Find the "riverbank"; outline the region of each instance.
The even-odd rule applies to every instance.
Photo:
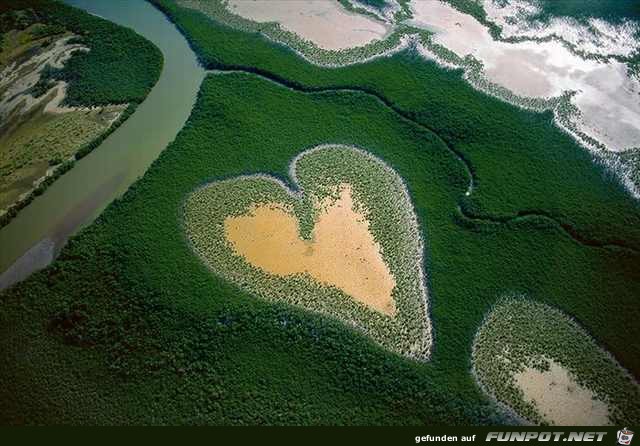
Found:
[[[191,112],[204,71],[183,37],[165,17],[147,2],[138,2],[134,5],[125,1],[77,1],[69,0],[67,4],[85,9],[89,13],[108,19],[121,26],[131,28],[160,49],[164,58],[164,63],[160,77],[145,99],[125,121],[107,137],[95,144],[92,151],[75,163],[74,168],[58,179],[42,194],[29,203],[10,223],[0,230],[0,271],[4,272],[19,258],[42,240],[49,238],[56,242],[55,253],[59,251],[69,236],[97,217],[108,204],[128,189],[130,185],[140,177],[163,149],[171,142]],[[0,280],[4,287],[13,281]],[[36,262],[32,270],[36,270],[41,263]],[[64,234],[60,234],[59,227],[65,227]]]
[[[0,49],[0,123],[0,154],[2,159],[0,189],[0,227],[4,226],[57,179],[74,167],[75,162],[92,150],[111,132],[127,118],[148,93],[159,77],[162,67],[162,55],[158,49],[133,31],[65,5],[47,0],[24,0],[14,3],[2,13],[2,45]]]

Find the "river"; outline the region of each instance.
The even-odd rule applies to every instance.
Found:
[[[177,29],[161,12],[145,1],[117,0],[65,0],[65,3],[78,7],[123,26],[131,28],[157,46],[164,56],[164,64],[160,79],[137,110],[95,150],[75,164],[73,169],[64,175],[18,214],[9,224],[0,230],[0,289],[6,288],[51,263],[69,237],[91,222],[116,198],[122,195],[134,181],[140,178],[165,147],[175,138],[189,116],[205,73],[187,42]]]

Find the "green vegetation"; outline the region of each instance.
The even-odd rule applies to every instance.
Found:
[[[183,200],[199,185],[211,179],[251,172],[271,172],[285,178],[290,160],[299,150],[328,140],[357,142],[373,148],[405,173],[413,171],[412,182],[418,187],[423,219],[426,196],[438,204],[466,186],[461,166],[432,135],[406,122],[366,95],[357,93],[306,95],[242,73],[207,78],[193,116],[175,143],[160,156],[152,171],[93,225],[70,243],[58,263],[28,282],[3,294],[0,317],[3,339],[0,350],[10,364],[0,376],[3,420],[53,421],[60,420],[92,421],[99,413],[102,421],[126,418],[127,422],[290,423],[390,424],[449,423],[492,423],[498,419],[465,373],[449,383],[449,372],[437,373],[433,366],[401,360],[341,324],[283,304],[267,304],[212,275],[186,244],[180,224]],[[68,392],[73,396],[54,411],[42,410],[44,404]],[[247,99],[252,98],[256,107],[246,108]],[[29,350],[29,365],[20,359]],[[48,299],[36,298],[47,289]],[[69,389],[80,385],[81,395]],[[57,370],[54,378],[42,378]]]
[[[196,107],[184,130],[147,173],[121,200],[114,203],[93,225],[71,241],[54,265],[2,295],[0,351],[8,364],[0,375],[3,422],[108,421],[146,422],[257,424],[269,423],[408,424],[501,423],[469,374],[471,345],[477,328],[498,294],[521,290],[573,313],[633,371],[637,357],[628,336],[636,330],[634,303],[640,287],[637,274],[638,254],[622,250],[594,248],[579,243],[543,218],[524,218],[503,224],[470,222],[468,227],[457,223],[457,203],[469,184],[465,167],[436,135],[398,115],[372,96],[359,92],[306,93],[292,90],[248,74],[233,73],[206,78]],[[266,303],[211,274],[189,247],[181,226],[183,202],[193,190],[211,180],[264,171],[286,179],[290,160],[303,148],[329,142],[366,146],[406,180],[426,245],[426,266],[435,344],[430,362],[419,364],[392,354],[340,323],[285,304]],[[60,401],[55,411],[45,410],[50,401]],[[55,385],[45,384],[55,369]],[[626,332],[612,328],[626,325]]]
[[[536,407],[523,399],[523,395],[514,382],[514,375],[529,366],[544,371],[548,369],[550,360],[560,364],[571,372],[577,379],[578,384],[591,390],[598,399],[607,402],[610,408],[610,420],[613,424],[636,423],[640,418],[640,409],[636,403],[640,395],[640,387],[578,324],[559,311],[548,306],[523,299],[506,299],[497,303],[479,330],[473,348],[474,369],[482,385],[500,401],[511,407],[520,415],[538,424],[544,419]]]
[[[487,26],[490,32],[494,38],[499,38],[501,30],[496,24],[487,20],[486,13],[481,2],[474,0],[443,0],[443,2],[447,3],[459,11],[471,15],[486,26]]]
[[[38,194],[73,165],[73,161],[79,159],[93,149],[128,117],[143,100],[159,76],[162,64],[162,56],[157,48],[131,30],[123,28],[60,3],[46,0],[19,0],[0,6],[0,32],[3,36],[0,51],[0,70],[4,70],[7,77],[0,90],[3,96],[0,111],[2,118],[0,142],[0,227],[5,225]],[[94,109],[47,111],[46,105],[55,100],[59,80],[68,84],[62,105]],[[20,101],[12,101],[16,97],[22,97],[24,101],[30,100],[30,95],[40,100],[26,111]],[[59,66],[50,65],[64,59],[66,51],[73,51],[70,58]],[[29,83],[26,89],[21,82]]]
[[[640,206],[606,170],[593,163],[590,155],[553,124],[551,114],[526,112],[471,89],[458,71],[446,71],[408,51],[360,65],[331,69],[310,65],[290,50],[257,34],[238,31],[166,0],[155,0],[186,34],[207,68],[247,71],[207,76],[190,119],[175,141],[122,199],[112,204],[95,223],[69,242],[54,265],[0,295],[0,353],[6,364],[0,371],[0,421],[8,423],[47,423],[376,424],[494,424],[511,421],[479,388],[471,373],[471,348],[479,326],[500,295],[522,293],[571,315],[634,376],[640,375],[640,353],[637,297],[640,293]],[[341,144],[365,147],[395,170],[408,187],[425,245],[425,265],[435,342],[429,362],[417,362],[392,354],[340,322],[282,303],[267,303],[211,273],[192,250],[183,233],[184,203],[195,189],[213,181],[262,172],[286,179],[290,160],[301,150],[321,144]]]
[[[295,189],[303,192],[302,197],[294,196],[278,182],[263,176],[246,177],[216,182],[195,191],[187,200],[185,207],[185,225],[188,237],[195,250],[212,270],[270,301],[285,302],[337,318],[365,333],[387,349],[411,358],[427,360],[431,344],[431,329],[426,310],[426,297],[422,267],[422,246],[410,200],[399,177],[382,163],[365,152],[343,147],[326,147],[305,152],[292,162],[291,171],[295,173]],[[390,317],[357,302],[337,288],[322,286],[308,277],[298,276],[283,278],[269,274],[243,260],[230,249],[224,233],[224,221],[227,216],[245,214],[252,205],[278,203],[294,209],[303,236],[308,239],[315,222],[314,199],[322,200],[336,193],[336,187],[346,183],[352,187],[355,201],[366,209],[371,232],[381,247],[384,259],[396,281],[392,296],[397,308],[397,316]]]
[[[323,68],[310,65],[284,46],[276,45],[260,35],[244,33],[225,26],[193,10],[178,7],[170,0],[153,0],[156,4],[170,16],[185,33],[204,64],[210,69],[240,69],[259,74],[304,91],[351,89],[371,93],[404,116],[420,123],[434,132],[453,150],[466,160],[475,178],[473,194],[462,200],[463,207],[480,215],[514,216],[521,212],[543,211],[564,223],[574,225],[588,238],[623,242],[640,249],[640,206],[612,176],[608,170],[594,165],[591,154],[554,126],[550,112],[536,113],[518,109],[497,99],[478,93],[463,80],[459,71],[444,70],[408,51],[362,64],[338,68]]]
[[[410,19],[412,16],[410,5],[410,0],[397,0],[398,5],[399,3],[400,9],[396,12],[395,17],[394,17],[396,21],[400,21],[406,19]]]
[[[194,0],[181,0],[176,4],[199,11],[214,21],[241,31],[251,32],[251,41],[261,34],[292,49],[314,63],[330,67],[358,63],[420,44],[436,55],[443,62],[464,70],[466,79],[477,89],[487,92],[494,96],[527,109],[537,111],[554,110],[556,120],[583,140],[600,149],[598,161],[613,166],[620,166],[622,157],[605,149],[600,143],[582,132],[571,118],[578,112],[570,102],[570,95],[566,94],[560,98],[549,99],[518,97],[509,90],[486,79],[483,65],[471,57],[462,58],[443,46],[436,43],[429,31],[404,24],[395,25],[393,32],[382,41],[375,41],[363,47],[337,51],[329,51],[321,49],[293,33],[284,30],[276,23],[257,23],[238,16],[228,11],[221,0],[206,2]],[[216,53],[214,57],[207,59],[209,65],[216,68],[219,62],[220,45],[215,44],[211,37],[212,33],[202,28],[202,36]],[[409,3],[403,3],[395,19],[399,21],[410,14]],[[248,68],[241,63],[241,67],[260,72],[261,64],[254,65],[254,61],[263,59],[252,54],[248,59],[252,68]],[[333,85],[339,77],[330,76],[319,83]],[[310,89],[318,81],[311,81],[305,75],[303,84]],[[232,66],[243,58],[234,52],[233,62],[227,62]],[[268,60],[270,74],[278,73],[278,69],[273,71],[274,61]],[[465,2],[454,5],[466,12],[469,8]],[[295,82],[296,76],[291,77],[288,69],[285,82]],[[494,24],[487,24],[497,37],[499,31]],[[361,85],[358,79],[345,82],[352,85]],[[162,8],[169,7],[160,0],[156,3]],[[478,10],[485,14],[479,4],[472,2]],[[625,173],[617,173],[626,180],[629,175]],[[200,23],[197,27],[205,27],[206,23]],[[193,27],[189,29],[192,33],[197,28]],[[296,56],[294,66],[300,58]]]
[[[33,189],[33,182],[45,176],[48,169],[70,159],[75,160],[79,149],[93,142],[110,126],[112,121],[119,118],[126,106],[111,106],[88,111],[74,111],[56,114],[42,112],[42,107],[34,113],[14,131],[7,135],[0,136],[0,153],[3,161],[0,167],[0,209],[5,209],[18,200],[18,196]]]

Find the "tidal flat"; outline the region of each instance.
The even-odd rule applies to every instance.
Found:
[[[434,42],[452,51],[461,58],[472,57],[483,64],[483,72],[488,80],[508,90],[517,96],[542,99],[557,98],[567,93],[571,94],[571,102],[578,110],[569,117],[580,131],[603,144],[609,150],[617,152],[640,147],[640,79],[630,73],[626,64],[610,57],[588,58],[577,54],[558,39],[537,40],[533,39],[513,42],[494,39],[487,27],[470,15],[461,12],[441,0],[413,0],[410,5],[414,17],[407,23],[434,32]]]

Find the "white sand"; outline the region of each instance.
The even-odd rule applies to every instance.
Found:
[[[363,46],[375,40],[381,40],[389,33],[390,27],[382,22],[367,16],[352,13],[343,8],[337,1],[316,0],[228,0],[228,9],[234,13],[248,19],[258,22],[277,22],[285,29],[292,32],[324,49],[337,50]]]
[[[571,426],[601,426],[611,424],[608,417],[609,408],[604,402],[594,399],[593,393],[588,389],[577,384],[567,369],[554,361],[550,361],[550,370],[542,372],[532,368],[528,368],[514,376],[514,380],[518,388],[522,390],[526,401],[532,403],[547,422],[554,425]]]
[[[282,276],[306,273],[319,283],[337,287],[358,301],[384,314],[394,317],[396,310],[392,294],[395,285],[395,281],[381,255],[381,250],[369,230],[369,224],[365,217],[355,211],[350,185],[341,185],[339,200],[326,200],[317,204],[320,211],[312,233],[312,241],[307,241],[300,238],[297,218],[288,210],[277,204],[263,205],[253,208],[249,214],[227,217],[224,223],[226,236],[235,251],[250,263],[271,274]]]
[[[59,107],[66,93],[66,83],[58,82],[50,89],[48,93],[36,98],[28,92],[40,79],[42,72],[47,65],[57,68],[62,68],[65,62],[77,51],[88,51],[88,48],[78,44],[70,44],[69,40],[76,36],[68,36],[56,40],[48,50],[39,52],[22,65],[11,64],[4,69],[0,76],[0,87],[8,87],[0,99],[0,123],[13,113],[25,113],[46,100],[53,98],[53,104],[47,106],[46,112],[64,112],[73,110]],[[50,93],[57,88],[56,94],[52,97]]]
[[[628,76],[626,65],[616,61],[603,62],[586,59],[574,54],[558,41],[509,43],[493,40],[486,27],[469,15],[464,14],[438,0],[412,0],[411,7],[415,17],[408,23],[436,32],[435,41],[462,57],[470,55],[482,62],[488,79],[508,89],[519,96],[540,98],[557,97],[568,91],[578,92],[572,100],[582,114],[572,118],[581,131],[599,141],[613,151],[619,151],[640,146],[640,80]]]

